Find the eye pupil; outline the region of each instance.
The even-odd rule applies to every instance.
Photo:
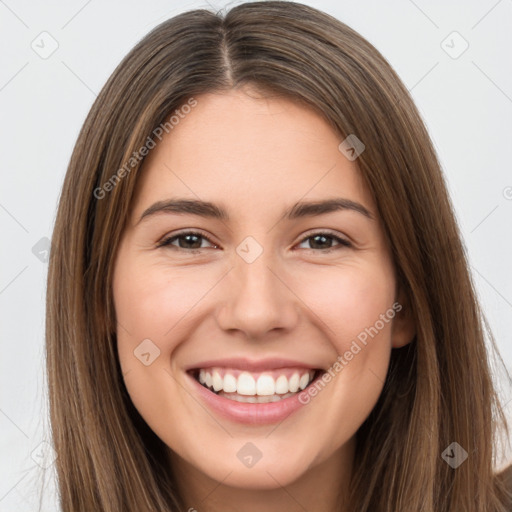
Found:
[[[193,234],[188,234],[184,235],[181,235],[179,238],[180,241],[179,246],[182,248],[201,248],[201,238],[203,237]],[[191,239],[195,239],[196,243],[195,247],[189,247],[191,246],[186,244],[190,243],[194,244],[194,241],[190,241]],[[187,241],[184,247],[180,240],[184,239],[188,240]],[[197,244],[197,240],[199,240],[199,243]]]
[[[321,248],[319,249],[326,248],[322,246],[322,243],[320,243],[320,247],[318,247],[318,245],[316,242],[317,239],[321,239],[325,245],[326,240],[330,239],[330,237],[319,234],[311,237],[311,240],[314,242],[309,244],[313,247],[311,248]]]

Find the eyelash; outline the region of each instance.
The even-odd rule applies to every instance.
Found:
[[[188,235],[194,235],[206,240],[211,244],[217,246],[210,238],[200,231],[185,231],[164,239],[157,244],[157,248],[165,247],[169,247],[174,250],[183,251],[191,253],[198,253],[205,248],[193,249],[187,249],[171,245],[171,242]],[[324,249],[315,249],[311,248],[306,250],[314,251],[315,252],[330,253],[331,251],[345,247],[346,248],[352,247],[351,243],[329,231],[317,231],[309,234],[298,243],[301,244],[309,239],[319,235],[323,235],[336,241],[340,245]]]

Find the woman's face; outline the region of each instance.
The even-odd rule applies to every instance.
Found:
[[[337,148],[343,140],[314,112],[287,99],[257,99],[237,90],[228,93],[201,95],[160,142],[146,157],[132,208],[116,257],[113,290],[117,322],[118,353],[126,387],[134,404],[148,425],[170,449],[170,462],[179,468],[238,487],[268,489],[289,484],[317,467],[350,468],[356,432],[376,403],[386,376],[391,348],[406,344],[412,337],[412,327],[402,318],[392,262],[372,198],[365,187],[355,162]]]

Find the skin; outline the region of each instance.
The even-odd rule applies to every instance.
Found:
[[[406,345],[414,336],[414,326],[404,314],[406,308],[396,284],[391,255],[372,199],[362,180],[355,161],[350,161],[337,149],[342,139],[316,112],[287,98],[259,98],[245,90],[196,96],[197,104],[147,156],[115,261],[113,291],[118,327],[118,354],[128,392],[139,413],[169,448],[169,461],[179,478],[179,488],[188,506],[201,511],[335,511],[343,499],[352,468],[356,432],[375,405],[382,390],[392,348]],[[306,362],[317,368],[328,369],[366,327],[372,326],[398,300],[405,308],[387,323],[312,401],[278,424],[247,426],[220,417],[203,405],[183,370],[196,362],[223,357],[258,358],[283,357]],[[231,216],[229,221],[165,212],[147,216],[139,222],[142,213],[155,202],[173,197],[207,200],[223,206]],[[353,210],[342,210],[318,216],[278,221],[284,209],[298,201],[319,200],[344,197],[362,204],[374,215],[372,220]],[[250,235],[262,246],[263,253],[249,265],[235,250]],[[161,354],[147,367],[133,353],[143,339],[151,339]],[[244,466],[236,455],[246,442],[254,443],[263,455],[251,469]],[[187,229],[203,231],[210,239],[174,239],[172,246],[156,247],[160,240]],[[348,248],[331,238],[316,240],[310,236],[327,230],[353,244]]]

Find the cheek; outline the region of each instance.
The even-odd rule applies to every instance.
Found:
[[[395,283],[393,275],[389,267],[385,263],[380,265],[333,267],[328,268],[324,271],[308,275],[303,274],[296,284],[305,303],[321,321],[322,329],[328,336],[340,355],[350,348],[351,342],[359,336],[363,340],[365,332],[369,337],[367,329],[371,329],[374,338],[389,339],[391,330],[391,321],[382,322],[381,315],[386,316],[386,312],[392,307],[395,297],[394,291]],[[378,335],[372,328],[377,323]]]
[[[169,353],[173,350],[173,340],[178,340],[182,321],[215,283],[214,276],[210,279],[202,273],[174,269],[172,273],[155,265],[143,267],[135,262],[130,265],[120,266],[114,282],[114,302],[118,326],[118,340],[121,359],[127,350],[130,354],[137,344],[147,338],[152,339],[162,352]]]
[[[331,403],[336,405],[325,412],[329,424],[338,426],[342,420],[344,427],[337,432],[328,431],[325,434],[336,439],[343,439],[358,428],[373,408],[381,392],[387,374],[392,345],[391,340],[391,328],[395,312],[392,306],[395,301],[395,282],[392,267],[381,260],[380,264],[333,267],[301,279],[301,296],[318,317],[317,324],[323,331],[338,355],[333,358],[330,370],[333,379],[327,386],[331,391]],[[319,388],[321,396],[324,392]]]
[[[323,404],[329,396],[329,406],[323,410],[325,425],[324,436],[342,444],[356,431],[374,407],[382,390],[388,369],[391,352],[391,328],[395,312],[393,305],[395,301],[395,281],[391,266],[381,260],[381,264],[337,267],[302,280],[301,297],[307,297],[307,303],[322,322],[323,330],[339,356],[332,361],[329,373],[331,377],[324,387],[329,390],[324,396],[323,385],[318,386],[318,395]]]
[[[167,436],[172,439],[179,437],[181,426],[171,418],[171,411],[182,410],[185,406],[180,401],[179,385],[171,374],[169,363],[171,356],[183,334],[190,312],[205,293],[205,276],[193,276],[191,272],[186,273],[173,270],[172,277],[158,265],[145,265],[135,257],[130,261],[119,260],[114,276],[113,293],[117,322],[117,350],[126,388],[135,407],[152,429],[161,437]]]

